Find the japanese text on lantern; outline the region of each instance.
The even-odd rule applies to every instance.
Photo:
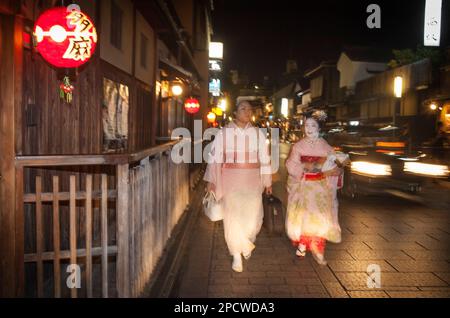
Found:
[[[75,26],[74,37],[69,39],[70,43],[63,57],[83,61],[91,56],[91,50],[92,42],[90,37],[92,34],[94,42],[97,42],[96,34],[95,29],[93,25],[90,21],[82,12],[76,11],[72,11],[67,17],[69,23]]]

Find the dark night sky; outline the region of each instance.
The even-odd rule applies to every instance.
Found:
[[[237,69],[241,72],[247,72],[253,82],[260,82],[265,74],[275,79],[285,71],[285,60],[291,56],[296,59],[300,70],[306,70],[318,64],[321,60],[337,58],[343,45],[366,45],[391,48],[414,48],[423,43],[423,27],[425,0],[270,0],[214,0],[213,23],[214,34],[213,41],[224,41],[224,67],[226,72],[231,69]],[[381,29],[369,29],[366,25],[366,20],[369,15],[365,10],[370,3],[375,3],[381,6]],[[443,0],[443,31],[450,28],[445,27],[447,0]],[[441,34],[441,45],[449,41]]]

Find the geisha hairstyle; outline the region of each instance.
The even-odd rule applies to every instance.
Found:
[[[313,119],[318,123],[320,130],[324,127],[327,118],[327,114],[322,110],[313,110],[305,114],[306,119],[305,122],[308,119]]]

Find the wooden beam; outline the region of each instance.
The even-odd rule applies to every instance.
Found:
[[[117,268],[117,281],[118,297],[130,297],[130,282],[129,261],[130,257],[129,252],[129,244],[130,240],[129,235],[129,190],[128,192],[129,184],[129,164],[117,166],[117,190],[119,194],[117,200],[117,243],[118,247]]]
[[[40,258],[44,261],[50,261],[55,259],[55,254],[53,251],[49,252],[43,252]],[[29,254],[25,254],[24,259],[24,263],[31,263],[37,261],[37,256],[34,252]],[[59,260],[66,260],[70,259],[71,255],[71,250],[61,250],[59,253]],[[103,247],[91,247],[91,257],[97,256],[101,256],[103,251]],[[107,246],[107,254],[112,256],[117,254],[117,246],[113,245]],[[87,256],[87,250],[83,248],[76,250],[76,254],[77,258],[82,258]]]
[[[22,70],[22,33],[23,21],[21,17],[0,14],[0,97],[0,145],[2,160],[0,160],[0,282],[0,297],[12,297],[17,295],[17,283],[21,268],[16,265],[21,256],[16,253],[16,230],[20,230],[20,224],[16,224],[16,172],[15,168],[16,126],[17,107],[20,103]]]
[[[58,193],[41,193],[41,202],[53,202],[54,200],[63,201],[70,201],[70,192],[60,192]],[[36,202],[36,194],[32,193],[28,193],[23,196],[22,203],[31,203]],[[83,191],[76,191],[75,196],[76,200],[86,200],[88,197],[87,192]],[[91,192],[91,199],[100,199],[102,194],[100,190]],[[108,199],[116,198],[117,194],[117,190],[107,190]]]
[[[137,162],[146,157],[154,155],[169,150],[181,140],[174,140],[164,144],[148,148],[141,151],[129,154],[118,154],[96,155],[58,155],[36,156],[16,156],[15,159],[17,165],[24,167],[69,166],[94,165],[117,165]]]

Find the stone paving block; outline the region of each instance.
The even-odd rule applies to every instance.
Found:
[[[408,254],[406,254],[402,251],[388,250],[373,250],[369,251],[363,250],[351,250],[349,251],[348,251],[351,256],[357,260],[370,260],[377,261],[375,260],[396,259],[403,259],[407,260],[411,259],[408,252]]]
[[[208,288],[208,293],[219,293],[232,292],[232,288],[231,284],[210,284]]]
[[[209,280],[211,284],[215,285],[220,284],[218,285],[225,284],[231,284],[232,280],[233,281],[231,277],[223,277],[219,278],[212,278]],[[248,283],[248,278],[247,280],[247,285]]]
[[[435,261],[439,260],[442,261],[446,261],[450,260],[450,255],[447,250],[439,250],[425,251],[421,251],[405,249],[404,252],[408,255],[415,260],[424,260]]]
[[[386,292],[382,291],[349,291],[348,294],[349,294],[351,298],[389,298],[389,296]]]
[[[417,243],[418,244],[429,250],[447,250],[447,253],[450,253],[450,240],[446,241],[441,241],[433,240],[429,239],[431,240],[418,240]]]
[[[312,293],[314,294],[308,293],[305,294],[301,293],[294,293],[291,295],[295,298],[330,298],[330,296],[326,293]]]
[[[331,243],[327,243],[326,248],[327,251],[343,250],[350,249],[358,249],[362,250],[365,249],[369,250],[371,249],[366,243],[362,242],[340,242],[342,243],[335,244]]]
[[[212,265],[214,270],[219,271],[230,271],[231,269],[231,261],[226,265]]]
[[[283,293],[284,292],[279,292],[275,293],[270,293],[269,299],[270,298],[292,298],[293,296],[291,293],[287,292]]]
[[[367,273],[355,272],[349,273],[341,272],[337,272],[336,275],[341,284],[348,290],[357,289],[367,289],[367,283],[368,277],[369,277]]]
[[[450,293],[446,292],[434,291],[387,291],[388,295],[393,298],[448,298],[450,297]]]
[[[264,272],[254,272],[246,270],[246,272],[244,269],[244,271],[240,273],[236,272],[233,271],[231,274],[232,277],[243,278],[249,278],[262,277],[266,277],[266,273]]]
[[[266,286],[275,285],[286,284],[286,279],[285,281],[284,277],[267,277],[265,278],[250,278],[250,284],[255,285],[268,285]]]
[[[229,292],[230,293],[220,292],[211,292],[209,293],[208,294],[208,298],[231,298],[233,297],[233,293]]]
[[[447,286],[448,284],[442,280],[432,273],[382,273],[381,277],[381,281],[382,289],[384,285],[385,286],[418,286],[416,287],[425,286]]]
[[[354,260],[354,259],[350,253],[346,250],[325,250],[325,257],[327,261],[330,260]],[[310,257],[312,256],[308,254],[307,256]]]
[[[271,293],[269,292],[255,292],[257,293],[252,293],[251,296],[253,298],[273,298]]]
[[[212,271],[209,275],[210,279],[215,278],[231,278],[232,274],[231,271]]]
[[[411,286],[380,286],[382,287],[381,289],[385,291],[418,291],[420,290],[419,287]]]
[[[266,292],[269,290],[268,286],[260,285],[232,285],[232,290],[233,292],[242,293],[246,293],[250,294],[254,292]]]
[[[273,285],[268,287],[271,293],[283,293],[292,292],[303,293],[307,293],[307,289],[306,285],[297,286],[285,285]]]
[[[381,243],[377,242],[367,242],[366,244],[373,250],[402,250],[406,249],[424,251],[427,249],[425,247],[415,242],[391,242],[387,243],[385,242]]]
[[[376,264],[380,266],[381,272],[394,272],[397,270],[384,260],[379,260],[375,262],[366,260],[350,261],[330,260],[332,261],[328,261],[328,266],[335,272],[366,272],[369,265]]]
[[[296,278],[292,277],[292,278],[287,279],[286,282],[289,285],[300,285],[298,286],[305,285],[322,285],[321,280],[318,278]]]
[[[261,271],[265,272],[270,271],[278,271],[281,269],[279,265],[269,265],[263,264],[254,263],[247,265],[247,266],[245,270],[254,271]]]
[[[415,242],[419,240],[425,240],[430,238],[431,237],[425,234],[386,234],[382,236],[389,242]]]
[[[301,273],[297,271],[292,271],[288,272],[284,271],[277,271],[275,272],[266,272],[266,276],[269,277],[282,277],[286,278],[295,277],[301,277]]]
[[[369,242],[373,241],[378,242],[386,242],[386,239],[382,236],[378,234],[354,234],[350,235],[342,235],[342,242]],[[395,235],[393,234],[388,234],[391,235]]]
[[[349,298],[349,296],[348,294],[342,287],[338,288],[334,287],[330,288],[327,287],[327,291],[331,298]]]
[[[426,234],[430,237],[439,241],[449,242],[450,240],[450,233],[447,229],[447,231],[444,231],[440,230],[439,232],[435,231],[427,231]]]
[[[320,285],[306,285],[307,291],[310,293],[327,293],[327,292],[324,286]]]
[[[432,272],[439,271],[443,272],[447,271],[450,272],[450,264],[444,261],[440,261],[432,260],[434,261],[420,260],[390,260],[389,263],[391,265],[399,272]]]
[[[448,284],[450,285],[450,272],[435,272],[433,273]]]

